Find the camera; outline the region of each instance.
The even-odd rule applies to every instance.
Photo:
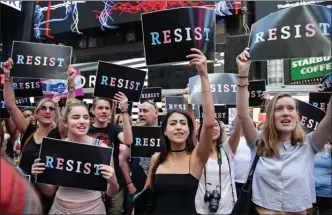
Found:
[[[220,186],[217,186],[216,189],[211,192],[210,191],[206,191],[204,198],[204,202],[209,202],[209,208],[210,212],[215,213],[218,211],[220,199],[221,199],[221,193],[220,193],[217,188]]]

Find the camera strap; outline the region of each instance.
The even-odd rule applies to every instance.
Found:
[[[219,146],[217,150],[217,155],[219,170],[219,184],[220,196],[221,194],[221,170],[222,160],[222,156],[221,151]],[[205,185],[205,189],[207,192],[207,180],[206,169],[206,165],[204,168],[204,173]]]

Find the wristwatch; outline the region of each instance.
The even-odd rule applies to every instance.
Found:
[[[75,86],[68,86],[68,89],[67,87],[68,92],[72,92],[75,91]]]

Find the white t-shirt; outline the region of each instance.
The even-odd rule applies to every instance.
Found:
[[[247,145],[246,139],[243,137],[241,137],[240,140],[236,153],[234,157],[234,163],[235,181],[239,183],[245,183],[251,164],[251,151],[250,149]]]
[[[227,141],[223,145],[223,147],[221,151],[222,155],[221,174],[221,197],[218,210],[215,214],[229,214],[232,212],[234,205],[237,200],[234,178],[234,173],[233,154],[231,150]],[[218,160],[216,159],[209,158],[205,166],[207,179],[206,180],[207,183],[211,183],[211,185],[207,185],[207,189],[211,192],[216,189],[219,191],[219,187],[217,188],[215,187],[219,185],[219,169]],[[195,204],[197,213],[202,214],[211,214],[209,207],[209,202],[204,202],[205,188],[205,183],[204,170],[200,179],[198,188],[195,199]],[[231,171],[229,170],[228,158],[230,163]],[[233,194],[232,195],[232,186],[233,188]],[[234,201],[233,199],[233,195],[234,194]],[[227,152],[228,160],[226,154]],[[232,173],[230,177],[230,172]]]

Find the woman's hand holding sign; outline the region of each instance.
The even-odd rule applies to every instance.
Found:
[[[195,65],[197,70],[198,71],[200,76],[208,76],[207,67],[207,59],[203,53],[198,49],[194,48],[192,48],[191,51],[195,52],[194,54],[190,54],[185,57],[188,58],[192,58],[189,63],[189,66]]]
[[[13,61],[10,57],[6,62],[2,63],[2,69],[5,75],[5,81],[10,75],[10,70],[12,69],[13,63]]]
[[[103,177],[107,180],[109,184],[112,184],[115,180],[116,182],[115,178],[116,180],[114,169],[110,166],[102,164],[100,164],[100,168],[99,166],[101,172],[100,172]]]
[[[119,92],[115,94],[114,99],[116,101],[120,104],[120,108],[121,112],[126,112],[127,110],[128,99],[127,97],[124,93],[120,92]]]
[[[44,172],[45,168],[45,163],[40,163],[38,162],[42,159],[38,158],[36,160],[35,158],[34,164],[32,166],[31,174],[35,176],[39,175],[37,174],[42,174]]]
[[[249,48],[246,48],[236,59],[236,64],[237,62],[239,76],[246,77],[244,76],[248,76],[250,66],[251,62],[250,59]]]

